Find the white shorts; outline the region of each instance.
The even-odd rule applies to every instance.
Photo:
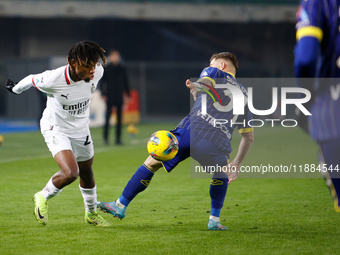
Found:
[[[92,138],[89,131],[84,137],[78,138],[73,138],[59,132],[51,130],[42,130],[42,134],[49,149],[53,157],[59,152],[65,150],[71,150],[73,153],[78,163],[79,162],[86,161],[90,159],[94,156],[94,148]]]

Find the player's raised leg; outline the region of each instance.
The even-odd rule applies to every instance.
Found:
[[[98,202],[98,208],[103,211],[107,213],[111,213],[115,217],[119,219],[124,218],[126,213],[126,209],[130,202],[135,198],[137,194],[143,191],[148,187],[155,172],[162,166],[161,162],[156,160],[150,156],[145,160],[144,164],[140,166],[132,177],[127,184],[121,196],[116,201],[110,202]]]

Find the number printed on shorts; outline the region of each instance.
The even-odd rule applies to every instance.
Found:
[[[91,144],[91,141],[89,141],[89,134],[86,138],[86,141],[84,143],[85,146]]]

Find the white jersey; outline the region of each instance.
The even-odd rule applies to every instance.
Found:
[[[89,82],[83,80],[76,82],[72,81],[69,74],[69,65],[63,66],[54,70],[48,70],[42,73],[28,76],[16,85],[13,90],[16,93],[20,93],[24,90],[33,85],[39,90],[47,94],[47,103],[41,121],[41,129],[52,129],[56,131],[59,131],[73,138],[78,138],[83,136],[84,132],[88,132],[89,128],[90,104],[91,99],[99,81],[103,75],[104,69],[99,63],[96,67],[94,75],[94,79]],[[27,84],[28,78],[31,79],[30,86]]]

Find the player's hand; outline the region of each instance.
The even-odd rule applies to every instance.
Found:
[[[6,89],[12,93],[17,95],[17,94],[13,92],[13,88],[16,84],[12,81],[14,80],[8,79],[5,84]]]
[[[195,83],[191,83],[191,82],[188,78],[186,81],[186,87],[190,89],[190,92],[192,95],[195,102],[197,99],[197,87]]]
[[[239,174],[240,168],[241,165],[239,165],[233,162],[231,162],[227,167],[227,171],[226,173],[228,177],[228,184],[229,184],[238,178]]]

